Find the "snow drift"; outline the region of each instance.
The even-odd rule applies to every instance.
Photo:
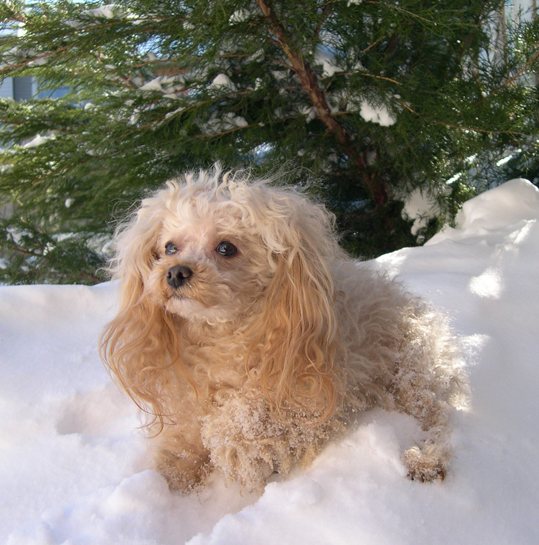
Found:
[[[152,470],[133,404],[113,386],[97,355],[97,336],[114,311],[114,294],[109,285],[0,287],[0,415],[0,542],[10,545],[60,545],[127,543],[131,545],[288,544],[458,544],[536,544],[539,540],[537,488],[539,484],[539,365],[536,358],[539,351],[539,190],[525,180],[513,180],[466,203],[458,216],[456,229],[447,228],[422,248],[406,249],[378,258],[377,265],[447,313],[463,343],[472,390],[471,407],[457,413],[453,441],[456,456],[444,483],[424,484],[407,480],[400,456],[402,442],[413,438],[417,424],[404,415],[377,410],[365,413],[359,425],[344,440],[329,446],[309,469],[268,485],[262,495],[248,494],[214,475],[209,487],[199,494],[186,497],[169,492],[164,480]]]

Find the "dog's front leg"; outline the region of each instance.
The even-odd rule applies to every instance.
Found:
[[[238,481],[249,490],[261,489],[273,473],[287,475],[295,463],[306,465],[314,458],[325,443],[343,429],[343,425],[336,420],[313,426],[311,421],[303,415],[289,411],[280,418],[271,411],[269,403],[261,394],[251,391],[245,392],[239,391],[225,401],[215,406],[215,410],[202,419],[201,435],[203,444],[209,452],[212,464],[223,473],[228,480]]]
[[[209,454],[202,444],[199,427],[191,427],[175,425],[166,427],[155,439],[155,457],[156,469],[164,476],[172,490],[181,490],[187,492],[193,490],[203,483],[205,476],[211,471]]]
[[[221,471],[227,480],[238,481],[249,490],[261,489],[274,472],[287,473],[291,466],[292,454],[286,432],[286,427],[276,422],[272,415],[267,401],[262,397],[239,391],[233,396],[215,406],[215,410],[203,418],[201,432],[203,445],[209,450],[212,464]]]

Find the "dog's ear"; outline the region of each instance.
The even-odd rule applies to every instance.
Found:
[[[158,198],[144,200],[142,206],[127,224],[119,227],[116,233],[114,242],[115,256],[111,262],[110,272],[113,278],[120,280],[120,292],[119,307],[120,311],[135,307],[141,303],[144,297],[144,288],[145,282],[152,270],[156,257],[156,250],[157,242],[162,226],[162,216],[157,209],[152,213],[152,202]]]
[[[342,371],[335,363],[340,342],[338,321],[335,308],[336,292],[331,268],[335,260],[342,259],[344,255],[339,248],[332,229],[333,218],[326,210],[311,203],[304,196],[291,194],[291,199],[280,209],[287,212],[288,217],[279,219],[274,234],[278,240],[279,249],[273,255],[275,273],[265,295],[266,303],[257,327],[258,332],[252,346],[250,375],[258,382],[273,409],[283,414],[288,410],[306,410],[313,422],[326,420],[333,414],[341,401],[345,385]],[[262,363],[253,365],[256,360]],[[254,349],[258,352],[255,358]]]
[[[181,368],[179,355],[176,329],[170,316],[165,313],[161,305],[155,304],[145,291],[144,286],[156,259],[155,252],[156,244],[161,228],[161,216],[151,202],[146,202],[129,224],[119,230],[115,238],[116,256],[112,263],[113,278],[119,280],[120,295],[118,312],[113,320],[106,326],[100,339],[100,351],[101,357],[115,379],[141,409],[152,417],[148,425],[158,420],[161,428],[167,416],[165,406],[166,400],[162,399],[162,387],[168,376],[163,370]]]

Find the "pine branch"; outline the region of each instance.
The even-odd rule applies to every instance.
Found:
[[[436,199],[443,219],[455,214],[460,204],[479,188],[507,179],[494,160],[522,148],[511,162],[515,177],[539,178],[539,97],[522,77],[538,63],[536,22],[507,37],[511,54],[490,65],[484,55],[489,43],[488,24],[504,0],[442,0],[438,2],[365,0],[348,4],[346,0],[259,0],[251,5],[244,0],[171,2],[133,1],[114,5],[77,0],[23,2],[9,0],[0,6],[6,34],[1,38],[2,62],[0,76],[32,76],[42,90],[69,89],[65,99],[36,98],[20,103],[0,98],[0,140],[6,148],[0,151],[0,202],[16,202],[15,214],[0,224],[0,239],[4,239],[2,282],[95,282],[106,255],[111,215],[118,219],[144,195],[184,171],[208,166],[219,160],[230,167],[251,162],[262,177],[277,164],[290,165],[296,183],[304,183],[328,203],[344,233],[341,241],[349,252],[370,257],[419,243],[418,237],[402,214],[404,198],[417,188]],[[434,221],[419,231],[426,240],[441,222]],[[458,173],[462,177],[449,187],[443,183]],[[17,246],[9,248],[11,233]]]
[[[53,51],[44,53],[25,60],[22,62],[16,64],[12,64],[0,69],[0,74],[5,72],[12,71],[19,68],[30,65],[30,63],[42,60],[52,56],[58,55],[63,52],[69,50],[74,46],[65,46]]]
[[[490,130],[482,129],[475,127],[463,126],[426,118],[414,110],[408,105],[404,101],[398,100],[401,106],[416,116],[422,119],[427,123],[442,126],[453,129],[461,131],[466,131],[487,134],[503,134],[523,137],[527,138],[531,135],[521,132],[512,131],[506,130]]]
[[[367,188],[373,196],[375,207],[383,206],[387,200],[387,194],[382,185],[376,183],[374,174],[369,174],[367,165],[361,153],[357,150],[345,128],[339,124],[332,114],[324,94],[320,89],[318,80],[316,75],[310,66],[303,58],[301,52],[293,47],[285,29],[280,23],[266,0],[257,0],[258,5],[272,32],[280,48],[285,54],[290,63],[291,68],[301,81],[302,87],[309,97],[315,109],[320,120],[335,137],[338,143],[355,163]]]
[[[494,95],[500,92],[504,88],[509,86],[520,78],[539,57],[539,50],[537,50],[535,54],[519,69],[515,75],[510,78],[505,80],[502,85],[495,89],[491,91],[488,95],[483,98],[483,101],[486,101]]]

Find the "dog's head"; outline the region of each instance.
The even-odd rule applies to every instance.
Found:
[[[331,270],[334,263],[343,258],[334,236],[332,215],[297,191],[260,181],[248,182],[243,174],[223,174],[217,166],[213,171],[193,174],[168,182],[166,187],[145,200],[130,223],[120,229],[116,239],[117,256],[112,268],[121,285],[120,318],[116,326],[110,326],[105,342],[109,362],[120,343],[123,361],[111,366],[118,376],[127,365],[133,366],[127,346],[139,349],[144,336],[155,341],[159,334],[161,343],[179,327],[190,327],[193,331],[201,325],[220,331],[237,331],[249,337],[243,346],[250,345],[248,371],[253,370],[267,396],[277,406],[303,396],[322,395],[331,406],[336,391],[333,364],[338,334],[334,305],[335,292]],[[152,320],[168,330],[165,336],[149,326]],[[168,360],[175,358],[169,347],[162,350]],[[129,332],[129,322],[138,324],[138,331]],[[134,389],[130,378],[125,389]]]
[[[137,220],[143,224],[150,220],[151,227],[147,233],[152,240],[147,247],[151,249],[151,256],[138,256],[150,264],[147,274],[139,267],[139,281],[143,287],[143,294],[172,314],[183,318],[191,323],[202,322],[210,325],[231,324],[236,320],[248,320],[258,304],[275,271],[266,246],[260,237],[261,210],[256,200],[263,199],[268,190],[219,181],[218,174],[209,175],[201,173],[198,178],[187,176],[185,182],[173,181],[152,198],[144,201]]]

